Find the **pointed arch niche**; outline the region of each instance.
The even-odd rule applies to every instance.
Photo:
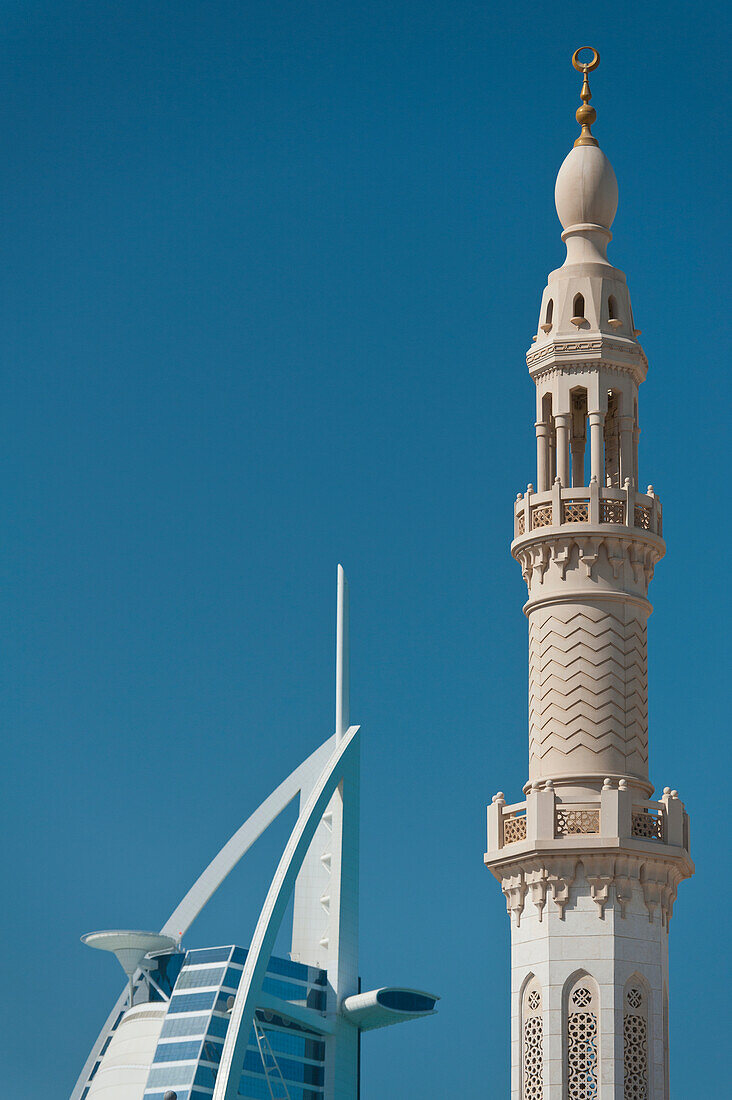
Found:
[[[556,430],[553,413],[552,400],[552,395],[549,391],[541,397],[540,418],[536,425],[537,439],[537,487],[539,492],[547,491],[553,483],[556,475]]]
[[[524,982],[521,997],[521,1100],[542,1100],[544,1095],[543,1084],[543,1009],[541,985],[533,974],[529,974]]]
[[[622,401],[622,393],[618,390],[608,390],[607,401],[607,410],[604,423],[605,477],[605,486],[610,487],[621,487],[620,439],[620,419],[623,414]]]
[[[644,978],[636,972],[626,983],[623,994],[624,1088],[624,1100],[650,1100],[650,1036],[649,993],[647,984]]]
[[[585,324],[585,298],[581,293],[577,293],[574,297],[573,301],[571,323],[578,328]]]
[[[597,984],[587,972],[579,971],[570,977],[565,986],[563,1004],[565,1047],[566,1100],[599,1100],[599,1034],[600,1004]]]
[[[587,429],[588,407],[588,396],[587,389],[583,387],[575,387],[570,394],[571,411],[570,430],[571,481],[573,487],[585,486],[585,468],[589,469],[590,459],[588,454],[589,442]]]

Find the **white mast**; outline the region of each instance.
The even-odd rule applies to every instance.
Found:
[[[335,725],[336,738],[339,742],[349,727],[349,679],[350,675],[349,604],[349,595],[348,582],[343,568],[340,563],[337,568],[337,610],[336,633],[336,673],[335,696]]]

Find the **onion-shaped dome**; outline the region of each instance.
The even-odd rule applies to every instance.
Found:
[[[563,229],[580,224],[601,226],[609,231],[617,211],[618,199],[618,184],[612,165],[600,148],[595,145],[581,145],[573,148],[565,159],[558,173],[555,188],[555,202],[557,213]]]

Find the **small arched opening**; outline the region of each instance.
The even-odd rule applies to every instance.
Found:
[[[572,311],[571,323],[578,327],[585,323],[585,301],[584,297],[580,292],[574,296]]]
[[[608,322],[611,327],[617,328],[622,325],[622,321],[619,316],[617,301],[614,295],[610,295],[608,299]]]
[[[622,396],[620,392],[613,390],[608,390],[607,399],[607,411],[604,423],[605,477],[605,486],[619,488],[621,484],[620,455],[620,420],[622,413]]]
[[[586,388],[578,388],[571,391],[570,451],[571,455],[571,486],[576,487],[585,486],[585,474],[586,452],[588,441],[587,425],[588,405],[588,397]]]
[[[538,441],[537,456],[537,488],[539,492],[547,491],[553,483],[556,476],[556,430],[554,422],[552,397],[551,393],[547,393],[542,396],[540,422],[542,426],[542,431]]]

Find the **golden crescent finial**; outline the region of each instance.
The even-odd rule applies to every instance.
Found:
[[[584,46],[577,49],[572,56],[572,63],[574,68],[578,71],[584,73],[594,71],[598,66],[600,62],[600,56],[598,51],[592,47]],[[584,50],[591,50],[593,55],[591,62],[584,63],[579,60],[579,54]]]
[[[581,134],[574,142],[574,146],[591,145],[598,146],[598,140],[592,135],[590,127],[596,120],[596,111],[589,103],[591,96],[588,77],[588,73],[595,70],[600,62],[600,56],[598,51],[592,47],[584,46],[577,49],[572,56],[572,63],[574,68],[583,74],[583,83],[581,93],[582,106],[576,111],[576,118],[581,127]],[[592,59],[587,62],[580,61],[579,56],[583,50],[592,50]]]

